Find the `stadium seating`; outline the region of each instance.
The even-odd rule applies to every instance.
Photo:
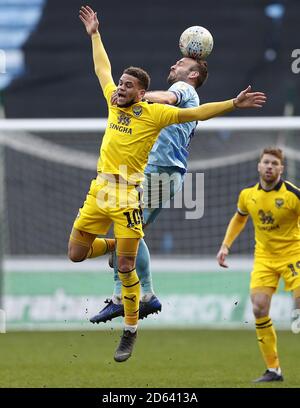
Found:
[[[198,1],[192,0],[187,10],[186,4],[179,0],[174,0],[171,8],[168,3],[155,0],[147,4],[137,2],[131,7],[122,7],[123,2],[117,0],[112,7],[95,3],[100,18],[104,41],[112,61],[114,76],[116,80],[124,67],[130,65],[144,66],[152,76],[152,88],[164,88],[169,67],[180,57],[178,49],[178,37],[187,26],[199,24],[211,29],[215,40],[215,48],[208,60],[210,77],[200,94],[203,101],[211,101],[233,96],[236,92],[250,83],[256,88],[264,90],[268,94],[269,102],[261,114],[266,115],[282,115],[287,102],[291,100],[294,104],[294,113],[300,113],[299,99],[294,96],[299,92],[300,82],[299,77],[291,72],[291,50],[298,47],[297,41],[297,17],[300,5],[294,0],[286,2],[286,11],[280,24],[275,25],[265,13],[265,7],[271,1],[244,0],[242,7],[238,0],[229,0],[225,3],[213,0],[206,4],[206,8],[201,8]],[[42,19],[24,46],[26,67],[23,77],[15,81],[5,92],[5,107],[7,117],[104,117],[106,113],[105,103],[99,93],[97,81],[94,75],[89,41],[77,17],[77,13],[82,1],[62,2],[58,0],[52,0],[45,3]],[[265,59],[265,52],[270,47],[275,49],[277,56],[273,61]]]

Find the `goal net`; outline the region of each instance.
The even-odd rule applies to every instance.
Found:
[[[105,126],[105,120],[3,120],[0,124],[1,230],[1,237],[4,255],[64,255],[73,221],[84,200],[91,180],[96,174],[96,163]],[[199,124],[190,146],[189,173],[187,180],[189,191],[183,190],[177,204],[164,209],[156,221],[146,232],[146,238],[153,255],[189,256],[192,255],[215,255],[223,237],[228,221],[235,211],[238,194],[241,189],[256,182],[257,178],[257,162],[261,149],[272,144],[283,147],[287,159],[285,177],[295,184],[300,185],[299,175],[300,141],[298,137],[300,122],[297,118],[236,118],[234,119],[217,119]],[[252,229],[250,224],[234,246],[234,252],[241,254],[251,254],[253,247]],[[187,194],[192,198],[192,205],[196,208],[186,208],[185,202]],[[203,174],[200,191],[196,179],[196,174]]]

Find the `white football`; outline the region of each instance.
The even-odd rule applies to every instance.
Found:
[[[210,32],[206,28],[199,26],[193,26],[188,28],[181,34],[179,42],[179,47],[181,52],[183,56],[192,58],[197,59],[204,59],[208,57],[211,52],[213,48],[213,38]]]

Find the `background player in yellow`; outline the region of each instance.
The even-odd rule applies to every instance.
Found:
[[[110,62],[103,45],[98,30],[99,23],[96,14],[89,6],[80,8],[80,18],[91,37],[95,70],[108,105],[109,110],[107,127],[103,139],[97,168],[98,176],[91,184],[86,200],[74,223],[69,243],[69,257],[72,261],[79,262],[92,257],[100,256],[111,249],[111,240],[95,238],[99,235],[106,235],[112,223],[114,223],[114,233],[117,240],[118,272],[122,283],[122,296],[124,305],[125,327],[121,340],[114,357],[119,362],[127,360],[131,355],[136,337],[139,310],[140,286],[135,267],[135,261],[139,240],[143,235],[139,188],[142,180],[149,153],[161,129],[173,123],[180,123],[197,120],[204,120],[231,111],[235,108],[261,107],[265,101],[264,93],[250,93],[250,86],[233,99],[227,101],[203,105],[197,108],[181,109],[159,104],[150,104],[142,101],[150,82],[149,75],[140,68],[130,67],[124,70],[117,88],[113,80]],[[117,89],[117,105],[111,105],[111,95]]]
[[[237,211],[229,223],[224,240],[217,255],[217,259],[220,266],[227,267],[225,260],[231,246],[246,225],[249,216],[253,219],[255,234],[255,257],[250,286],[253,311],[256,321],[256,331],[258,343],[267,368],[266,372],[254,382],[283,381],[277,351],[277,340],[275,331],[269,314],[272,296],[278,287],[279,279],[283,278],[285,282],[285,289],[294,293],[296,309],[300,309],[300,230],[299,226],[300,206],[300,190],[289,182],[282,179],[284,158],[280,148],[265,148],[262,153],[258,164],[259,182],[252,186],[242,190],[239,196]]]

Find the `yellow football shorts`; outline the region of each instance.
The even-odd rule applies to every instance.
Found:
[[[143,229],[141,199],[141,187],[110,181],[99,175],[91,183],[90,188],[83,206],[79,211],[78,215],[73,225],[76,229],[98,235],[106,235],[114,222],[114,234],[116,238],[141,238],[144,236]]]
[[[251,274],[250,288],[253,289],[259,287],[271,287],[276,290],[278,286],[280,278],[283,278],[285,285],[285,291],[292,291],[300,287],[300,254],[296,256],[284,257],[280,259],[278,257],[273,260],[265,258],[256,258],[254,264],[253,270]]]

